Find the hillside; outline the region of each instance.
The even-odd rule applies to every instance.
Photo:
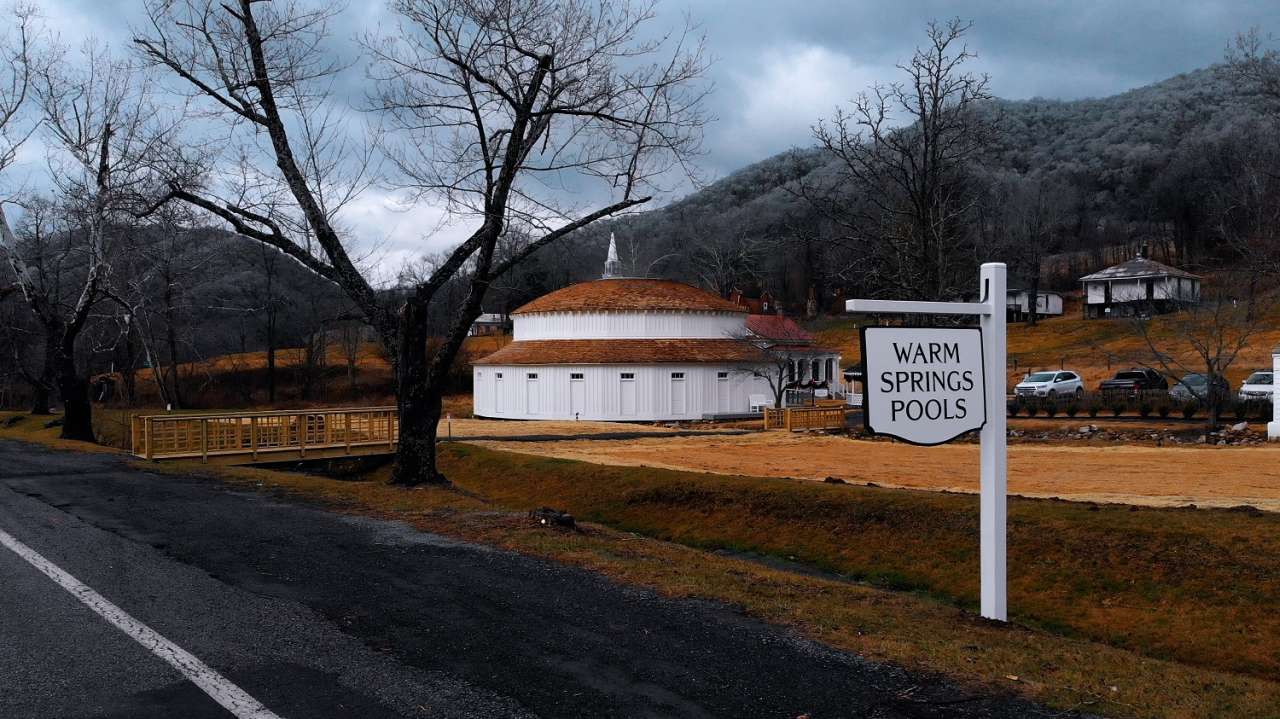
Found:
[[[1070,201],[1073,229],[1060,251],[1079,251],[1123,243],[1163,245],[1171,231],[1177,236],[1197,233],[1193,245],[1203,247],[1211,242],[1199,203],[1212,192],[1209,183],[1230,170],[1213,164],[1236,144],[1246,144],[1263,130],[1258,108],[1235,87],[1220,67],[1210,66],[1110,97],[1065,101],[1043,99],[993,101],[987,109],[998,121],[999,137],[976,171],[993,179],[1012,176],[1045,178]],[[595,225],[539,259],[542,266],[529,273],[539,279],[512,294],[512,304],[552,288],[545,281],[559,277],[561,283],[592,278],[599,269],[581,258],[603,257],[609,233],[615,233],[636,272],[707,284],[699,272],[696,251],[711,235],[762,241],[768,248],[744,276],[743,284],[763,286],[793,306],[802,304],[810,283],[828,287],[848,282],[850,259],[832,260],[823,251],[836,233],[796,190],[801,183],[818,184],[835,171],[835,160],[818,148],[798,148],[761,160],[661,208]],[[820,246],[815,251],[796,238],[807,234]],[[1059,289],[1072,289],[1070,275],[1062,275]]]
[[[1080,295],[1067,296],[1063,317],[1042,318],[1034,327],[1021,322],[1008,325],[1009,382],[1014,383],[1033,370],[1065,368],[1080,373],[1090,391],[1120,368],[1152,364],[1150,351],[1129,320],[1087,320],[1082,318]],[[1251,337],[1247,345],[1225,375],[1234,390],[1252,370],[1271,368],[1271,348],[1280,344],[1280,308],[1273,306],[1259,331]],[[840,349],[844,367],[856,365],[860,359],[857,320],[852,317],[821,318],[810,326],[819,343]],[[1158,347],[1174,354],[1189,365],[1196,361],[1187,342],[1175,332],[1172,316],[1158,316],[1151,321],[1151,337]]]

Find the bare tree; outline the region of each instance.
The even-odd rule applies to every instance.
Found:
[[[7,170],[15,160],[17,152],[38,126],[37,113],[27,112],[35,78],[43,71],[47,58],[39,45],[41,31],[36,21],[34,7],[17,5],[12,12],[12,22],[0,38],[0,177],[7,181]],[[5,272],[0,274],[0,298],[19,295],[30,305],[36,287],[36,279],[23,258],[16,238],[10,227],[4,206],[9,198],[0,198],[0,254]],[[18,346],[13,345],[14,367],[33,389],[32,412],[42,414],[48,413],[50,384],[42,374],[38,376],[27,370]],[[17,331],[17,326],[9,326],[10,330]],[[7,185],[3,191],[13,191]]]
[[[540,248],[595,221],[647,202],[652,181],[676,169],[700,146],[702,91],[693,87],[704,70],[700,45],[689,47],[686,34],[676,38],[669,60],[647,63],[665,44],[638,39],[651,11],[603,0],[588,3],[554,0],[398,0],[391,5],[401,21],[393,31],[364,40],[373,60],[373,111],[392,133],[384,148],[398,184],[416,200],[443,200],[454,213],[474,216],[479,226],[433,273],[392,302],[377,292],[351,259],[354,240],[336,223],[336,213],[360,189],[362,177],[335,183],[333,173],[350,168],[326,91],[338,68],[322,59],[319,44],[327,35],[331,11],[241,0],[223,5],[209,0],[150,2],[151,32],[134,39],[142,54],[180,78],[234,128],[251,127],[246,143],[265,135],[277,174],[253,173],[250,181],[197,184],[177,178],[168,196],[201,207],[249,237],[274,246],[343,289],[382,338],[394,358],[401,432],[393,481],[405,484],[446,481],[436,467],[436,435],[444,381],[491,282]],[[429,319],[435,294],[466,266],[470,268],[467,299],[455,312],[447,333],[429,355]],[[560,207],[540,188],[572,177],[601,180],[615,195],[596,208]],[[536,238],[518,252],[496,261],[497,242],[513,224]]]
[[[680,217],[688,239],[685,255],[689,267],[695,272],[700,283],[723,297],[728,297],[732,291],[745,283],[758,279],[758,272],[766,255],[766,243],[752,233],[739,222],[716,222],[711,218],[703,215],[690,218]]]
[[[61,196],[60,209],[68,214],[67,232],[78,240],[77,251],[84,275],[73,301],[65,308],[50,303],[39,293],[35,277],[17,252],[6,253],[23,294],[55,347],[54,374],[64,410],[61,437],[94,442],[88,382],[77,365],[76,343],[96,303],[102,298],[110,270],[115,225],[125,210],[145,188],[149,175],[143,159],[156,152],[167,136],[157,119],[162,115],[149,104],[149,85],[131,64],[112,57],[106,49],[91,39],[69,60],[65,55],[42,67],[31,79],[31,87],[38,101],[42,126],[52,148],[49,157],[51,177]],[[0,246],[14,248],[17,243],[7,222],[0,215]]]
[[[1174,383],[1190,373],[1202,374],[1207,380],[1205,386],[1183,384],[1206,411],[1208,428],[1212,431],[1218,427],[1221,413],[1230,395],[1221,389],[1227,371],[1258,332],[1263,328],[1261,319],[1266,313],[1255,308],[1251,311],[1248,303],[1224,293],[1206,294],[1196,303],[1187,303],[1179,312],[1154,319],[1155,313],[1144,313],[1132,320],[1133,331],[1144,341],[1146,351],[1137,358],[1144,364],[1158,369]]]
[[[981,251],[988,256],[1003,258],[1026,285],[1015,288],[1026,292],[1028,299],[1027,324],[1034,326],[1039,318],[1037,308],[1042,281],[1042,271],[1045,257],[1057,249],[1060,227],[1065,223],[1066,203],[1071,190],[1040,176],[1031,177],[1010,174],[997,177],[990,184],[980,211],[983,228],[988,236],[988,243]]]
[[[832,181],[821,186],[802,185],[800,190],[823,214],[839,224],[850,238],[873,249],[859,273],[873,277],[873,283],[890,293],[934,299],[948,299],[967,292],[964,273],[972,263],[970,221],[977,196],[967,176],[969,165],[991,144],[995,126],[980,106],[990,98],[987,76],[964,72],[963,65],[974,57],[961,43],[971,24],[955,18],[945,23],[930,22],[927,31],[928,41],[901,69],[907,76],[907,82],[875,86],[813,129],[819,144],[836,158],[838,171]]]

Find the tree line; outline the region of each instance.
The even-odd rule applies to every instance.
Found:
[[[1111,247],[1149,245],[1187,267],[1249,259],[1248,291],[1264,286],[1275,270],[1277,58],[1256,33],[1241,36],[1211,80],[1233,120],[1225,127],[1190,101],[1157,113],[1161,127],[1147,127],[1143,118],[1072,119],[1086,104],[1004,103],[991,96],[988,77],[970,72],[963,20],[929,23],[919,49],[888,79],[814,122],[814,146],[768,160],[660,209],[644,211],[662,191],[693,180],[707,122],[704,42],[692,24],[656,34],[654,6],[604,0],[391,0],[393,26],[368,29],[344,53],[334,53],[336,9],[290,2],[154,0],[128,48],[57,46],[32,8],[18,8],[3,43],[0,87],[0,180],[9,194],[0,205],[0,311],[15,350],[7,374],[63,402],[65,437],[93,440],[90,376],[107,356],[151,371],[167,405],[186,404],[177,365],[229,345],[264,347],[273,374],[276,348],[301,342],[311,356],[326,323],[353,319],[367,327],[389,361],[402,430],[394,477],[398,483],[443,482],[435,463],[435,435],[446,388],[471,324],[482,311],[505,311],[543,292],[596,275],[609,231],[621,237],[629,274],[681,278],[716,291],[770,291],[791,309],[831,304],[846,296],[954,299],[972,294],[972,268],[986,259],[1004,259],[1030,288],[1064,282],[1053,260],[1084,265]],[[472,230],[458,245],[400,268],[389,283],[373,267],[376,243],[343,223],[343,211],[369,191],[392,192],[405,204],[432,203]],[[34,137],[48,149],[45,188],[24,192],[13,168],[20,149]],[[355,107],[335,89],[353,81],[367,88]],[[1147,139],[1119,142],[1096,137],[1102,127]],[[1088,123],[1096,135],[1065,131]],[[4,208],[22,208],[13,224]]]

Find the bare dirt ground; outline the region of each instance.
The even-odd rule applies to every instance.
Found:
[[[853,440],[842,437],[769,432],[738,436],[678,437],[624,440],[581,440],[537,443],[485,442],[481,444],[509,451],[624,466],[648,466],[726,474],[800,478],[820,481],[830,476],[852,483],[874,483],[881,486],[974,493],[978,491],[978,445],[972,444],[920,447],[884,441]],[[1196,506],[1223,507],[1249,505],[1268,511],[1280,511],[1280,447],[1197,447],[1010,445],[1009,493],[1032,497],[1056,497],[1068,500],[1160,506]]]

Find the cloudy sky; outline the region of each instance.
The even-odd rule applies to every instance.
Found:
[[[712,179],[791,147],[808,145],[811,124],[870,84],[896,79],[895,63],[911,56],[929,19],[959,15],[974,20],[968,47],[980,56],[973,68],[990,74],[992,91],[1005,98],[1047,97],[1069,99],[1113,94],[1219,61],[1235,32],[1257,26],[1265,32],[1280,33],[1280,3],[1275,0],[1076,0],[1072,3],[1043,0],[972,0],[963,3],[902,0],[800,0],[771,2],[735,0],[659,0],[657,24],[668,27],[678,26],[686,12],[701,24],[715,62],[710,76],[716,87],[709,106],[717,121],[708,128],[703,168]],[[440,227],[441,213],[429,207],[397,212],[388,194],[374,191],[352,208],[347,221],[367,235],[381,237],[387,252],[403,257],[422,250],[422,228],[435,228],[434,250],[465,233],[466,227]],[[117,46],[124,46],[130,24],[141,20],[139,0],[41,0],[44,13],[66,42],[93,32]],[[350,19],[339,31],[353,33],[387,18],[380,0],[356,1],[345,10]]]

